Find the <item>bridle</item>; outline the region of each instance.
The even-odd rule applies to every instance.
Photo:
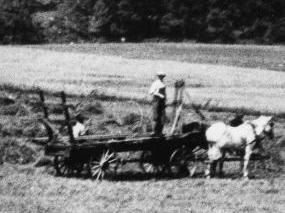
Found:
[[[261,141],[265,139],[265,137],[260,137],[262,136],[257,135],[256,130],[256,125],[251,122],[247,122],[247,124],[248,124],[252,127],[255,138],[255,139],[251,141],[252,142],[245,144],[247,145],[254,144],[252,143],[256,142],[256,145],[255,146],[259,145]]]
[[[251,122],[246,122],[252,127],[255,137],[255,139],[249,143],[247,145],[251,144],[255,142],[256,142],[256,145],[255,146],[259,145],[261,141],[265,139],[266,136],[266,132],[264,133],[265,135],[265,136],[261,137],[260,135],[257,135],[256,130],[256,125]],[[268,125],[271,127],[271,132],[274,125],[272,121],[267,124]],[[264,130],[262,131],[263,133],[264,131]]]

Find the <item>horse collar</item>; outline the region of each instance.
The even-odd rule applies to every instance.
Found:
[[[256,124],[255,126],[252,122],[248,122],[248,124],[252,127],[255,137],[257,136],[256,129]]]
[[[254,140],[249,143],[250,144],[255,143],[253,142],[258,142],[259,141],[259,137],[256,132],[256,127],[252,122],[248,122],[248,124],[252,127],[255,138]]]

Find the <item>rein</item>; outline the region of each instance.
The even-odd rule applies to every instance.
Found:
[[[248,145],[249,145],[255,142],[257,142],[257,144],[255,145],[257,145],[263,140],[264,140],[265,137],[259,137],[256,132],[255,125],[253,123],[249,122],[246,122],[252,127],[255,137],[255,139],[251,141],[252,142],[245,144]]]

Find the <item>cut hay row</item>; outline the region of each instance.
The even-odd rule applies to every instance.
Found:
[[[188,91],[191,95],[192,101],[196,103],[205,103],[208,99],[213,99],[212,106],[217,107],[240,108],[244,108],[275,113],[280,113],[284,112],[285,106],[285,98],[283,94],[285,93],[285,73],[258,69],[239,68],[226,66],[193,64],[182,62],[172,61],[128,59],[127,58],[70,52],[59,52],[55,51],[34,49],[23,47],[6,47],[2,46],[0,49],[0,69],[1,75],[0,84],[5,84],[9,83],[14,85],[33,86],[38,86],[44,89],[55,91],[59,91],[63,90],[69,93],[80,95],[81,94],[87,94],[96,89],[102,94],[128,98],[134,98],[142,100],[150,100],[148,94],[148,87],[153,79],[154,75],[157,71],[163,71],[167,73],[166,83],[169,85],[169,100],[171,100],[173,95],[173,90],[171,87],[175,80],[182,78],[186,80]]]

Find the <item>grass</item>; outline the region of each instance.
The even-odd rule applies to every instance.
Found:
[[[102,44],[94,43],[96,44],[83,44],[63,45],[55,44],[48,45],[32,46],[33,48],[65,52],[70,52],[89,53],[99,55],[118,56],[126,58],[139,59],[162,60],[170,60],[193,63],[206,64],[212,64],[234,66],[252,68],[257,68],[281,71],[285,71],[285,63],[284,59],[285,57],[284,46],[267,46],[245,45],[215,45],[183,43],[128,43],[124,44],[120,43]]]
[[[121,133],[130,132],[129,126],[99,125],[107,119],[132,124],[128,115],[142,113],[147,118],[151,117],[150,97],[146,94],[156,72],[162,70],[167,73],[168,99],[172,101],[173,91],[172,86],[175,80],[181,78],[186,79],[187,89],[191,96],[191,103],[202,104],[212,98],[209,111],[203,111],[210,123],[219,120],[228,121],[236,110],[241,110],[247,113],[246,119],[251,119],[260,113],[284,115],[285,104],[285,82],[284,61],[285,49],[281,46],[242,46],[183,44],[160,44],[147,43],[143,44],[100,44],[21,46],[16,47],[0,46],[0,93],[8,94],[19,99],[19,94],[25,95],[25,99],[18,102],[30,109],[33,114],[33,120],[40,113],[38,108],[29,104],[29,100],[35,99],[34,89],[40,87],[46,91],[48,99],[59,102],[58,91],[65,90],[68,94],[68,102],[74,104],[85,98],[80,95],[86,95],[95,89],[93,99],[102,101],[103,114],[93,115],[92,125],[95,125],[94,133]],[[285,126],[284,117],[279,115],[276,120],[276,134],[278,142],[267,143],[266,147],[273,157],[264,164],[253,163],[250,170],[256,179],[247,181],[240,180],[236,163],[225,163],[226,178],[206,180],[199,175],[195,178],[163,179],[140,178],[134,174],[127,178],[123,176],[116,179],[98,182],[87,179],[54,177],[50,168],[35,168],[30,165],[19,166],[6,163],[0,167],[0,212],[111,212],[281,212],[285,212],[284,172],[284,141],[281,137],[284,133]],[[0,106],[4,111],[11,110],[10,115],[0,113],[0,125],[1,141],[12,162],[18,162],[22,155],[16,156],[16,152],[27,145],[28,137],[43,133],[32,123],[30,115],[24,115],[6,106]],[[193,111],[187,110],[185,119],[188,121],[201,120]],[[34,158],[39,156],[33,151],[30,155]],[[132,101],[133,99],[139,101],[139,105]],[[200,169],[205,168],[204,163]],[[33,146],[33,150],[39,150]]]
[[[173,84],[175,80],[182,78],[186,80],[187,90],[190,94],[192,103],[203,103],[213,98],[212,107],[243,108],[272,113],[283,113],[285,108],[284,94],[285,90],[285,72],[264,70],[269,67],[261,63],[261,69],[222,66],[223,62],[217,61],[219,65],[201,64],[192,64],[183,59],[184,55],[191,57],[193,47],[197,52],[209,53],[203,62],[203,54],[198,57],[201,63],[217,56],[217,51],[221,52],[219,57],[224,58],[228,57],[228,64],[240,65],[237,61],[244,61],[246,57],[249,64],[260,63],[254,58],[261,58],[269,64],[284,65],[284,59],[279,57],[284,55],[285,51],[284,47],[256,47],[256,52],[252,46],[247,47],[239,46],[215,46],[172,44],[141,44],[136,46],[132,44],[113,44],[103,45],[86,45],[64,46],[60,45],[24,47],[11,47],[1,46],[1,75],[0,84],[10,83],[15,85],[38,86],[48,90],[57,91],[63,90],[73,94],[87,94],[95,89],[101,94],[118,97],[151,101],[147,94],[149,86],[153,80],[155,72],[163,70],[167,73],[167,78],[169,101],[173,96]],[[128,58],[131,53],[138,52],[134,57]],[[179,48],[183,49],[184,53],[179,53]],[[170,55],[174,55],[178,59],[174,60]],[[152,59],[151,51],[155,52]],[[246,56],[244,52],[249,51]],[[113,56],[121,54],[123,56]],[[162,49],[160,52],[156,49]]]
[[[0,205],[1,212],[20,212],[24,213],[29,212],[98,212],[194,212],[204,213],[215,212],[226,212],[230,213],[239,212],[274,212],[279,213],[284,212],[284,207],[285,197],[284,192],[285,188],[284,179],[260,180],[243,181],[241,180],[218,180],[190,179],[186,178],[169,180],[125,181],[106,181],[98,182],[94,181],[68,178],[53,178],[46,174],[32,171],[27,169],[15,172],[13,168],[6,166],[1,170],[0,193],[1,202]]]

